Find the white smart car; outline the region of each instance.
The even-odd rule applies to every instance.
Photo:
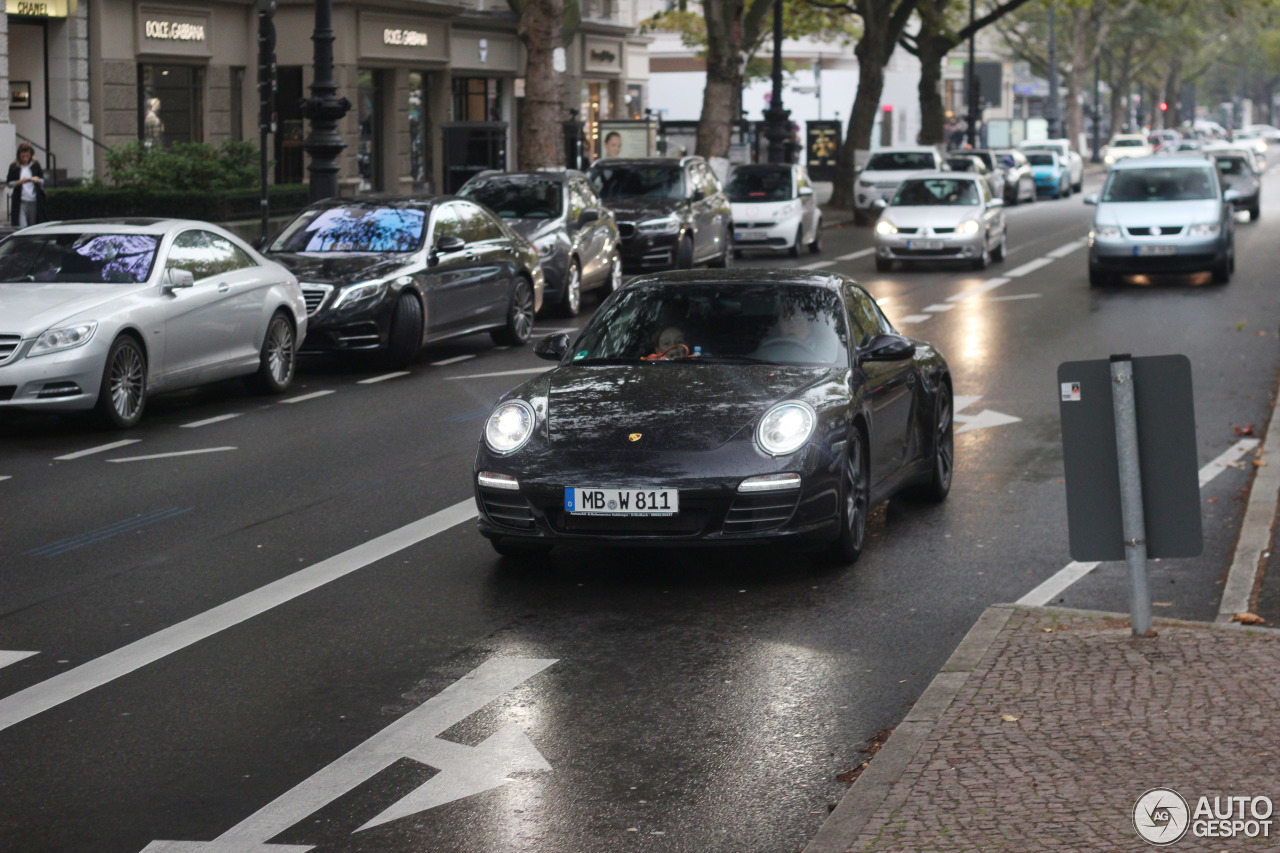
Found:
[[[813,253],[821,252],[822,218],[806,168],[799,165],[775,164],[746,164],[735,167],[729,174],[726,189],[732,208],[735,257],[741,257],[745,250],[787,251],[792,257],[798,257],[803,246]]]

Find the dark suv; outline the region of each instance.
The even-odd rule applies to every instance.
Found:
[[[613,212],[618,225],[624,269],[633,272],[690,268],[704,261],[715,268],[727,266],[732,248],[732,217],[730,203],[719,181],[703,158],[691,156],[679,158],[604,158],[593,164],[588,173],[602,200]]]

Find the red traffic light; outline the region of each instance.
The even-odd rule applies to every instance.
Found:
[[[1168,106],[1167,102],[1161,102],[1159,105],[1159,109],[1162,111],[1166,111],[1168,110]]]
[[[892,105],[885,105],[881,108],[886,113],[894,111]]]

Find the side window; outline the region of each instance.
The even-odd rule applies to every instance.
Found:
[[[874,333],[869,331],[864,314],[860,307],[859,290],[855,285],[847,285],[844,290],[847,318],[849,326],[851,347],[861,347]]]
[[[442,237],[464,237],[462,226],[455,212],[455,205],[448,205],[437,208],[433,217],[431,243],[432,247],[437,244]]]
[[[706,191],[708,195],[719,193],[722,188],[718,178],[708,164],[702,164],[702,169],[705,175],[706,187]]]
[[[895,333],[894,329],[869,293],[859,288],[855,288],[860,309],[860,313],[864,319],[863,322],[870,331],[868,338],[880,334]]]
[[[567,213],[567,220],[570,225],[576,224],[583,210],[591,205],[585,200],[586,195],[583,183],[577,180],[569,182],[566,186],[566,194],[568,202]]]
[[[604,207],[603,203],[600,199],[593,185],[587,181],[574,182],[582,196],[585,206],[599,209]]]
[[[468,243],[502,238],[504,233],[500,225],[486,212],[475,205],[467,204],[456,205],[463,220],[463,231]]]
[[[178,235],[171,246],[165,269],[181,269],[191,272],[196,281],[223,273],[254,266],[252,259],[245,253],[228,240],[218,235],[202,230],[189,230]]]

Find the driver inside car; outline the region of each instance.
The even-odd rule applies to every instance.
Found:
[[[668,325],[661,330],[655,339],[654,352],[644,358],[647,360],[667,359],[688,357],[691,351],[686,343],[683,329],[676,325]]]

